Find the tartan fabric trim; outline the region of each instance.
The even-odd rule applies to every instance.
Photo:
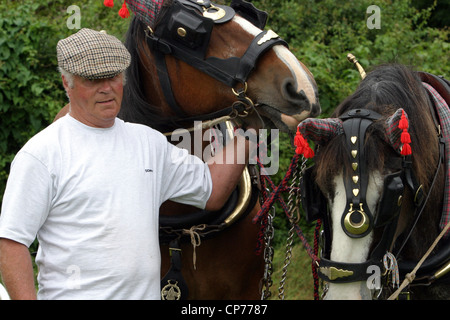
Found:
[[[131,11],[137,16],[139,20],[152,28],[155,28],[156,20],[163,4],[164,0],[126,0],[126,2]]]
[[[300,123],[298,126],[299,130],[303,136],[305,138],[314,142],[318,144],[324,144],[334,137],[338,135],[343,134],[344,130],[343,129],[342,120],[337,118],[319,119],[308,118]]]
[[[82,77],[88,79],[97,79],[110,78],[115,76],[122,72],[129,66],[131,59],[129,52],[119,40],[113,36],[86,28],[84,28],[76,33],[66,38],[59,41],[57,45],[57,54],[58,66],[68,72]]]
[[[403,131],[403,130],[399,128],[399,123],[402,115],[403,109],[399,108],[394,114],[385,120],[386,126],[386,136],[385,138],[387,143],[388,143],[392,146],[394,150],[400,154],[402,145],[401,140],[401,135]],[[409,122],[408,116],[405,111],[405,115]]]
[[[444,199],[443,210],[441,220],[439,225],[442,230],[450,220],[450,152],[450,111],[449,107],[447,103],[437,91],[430,85],[424,82],[422,83],[425,88],[429,93],[434,102],[439,118],[441,129],[442,137],[445,143],[445,180]],[[443,237],[448,238],[450,234],[450,229]]]

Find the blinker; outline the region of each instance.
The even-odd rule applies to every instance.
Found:
[[[327,200],[315,182],[314,169],[314,165],[304,170],[302,178],[300,183],[300,187],[302,200],[302,205],[306,215],[306,219],[308,222],[312,222],[323,217],[323,216],[327,214]]]
[[[404,186],[402,178],[402,173],[403,172],[399,171],[386,176],[384,180],[384,185],[383,190],[378,207],[377,213],[375,217],[375,227],[380,227],[386,225],[394,219],[399,215],[402,202],[402,197],[404,190]]]

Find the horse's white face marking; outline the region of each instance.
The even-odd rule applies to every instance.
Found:
[[[335,190],[334,198],[330,202],[332,226],[332,235],[331,261],[351,263],[362,263],[368,259],[369,252],[373,237],[373,232],[362,238],[353,239],[346,235],[341,226],[341,218],[346,206],[346,193],[342,173],[334,178]],[[325,299],[347,299],[351,300],[362,299],[371,299],[371,293],[365,281],[341,284],[329,283],[329,288],[327,293]],[[375,209],[382,191],[383,183],[383,178],[379,172],[372,172],[369,176],[369,181],[367,193],[367,204],[371,212],[375,214]]]
[[[288,50],[289,49],[282,45],[277,45],[273,47],[273,48],[278,58],[288,67],[291,72],[296,85],[297,92],[301,92],[299,91],[303,89],[307,97],[311,104],[317,104],[317,97],[312,79],[309,76],[293,53]],[[245,19],[239,16],[235,15],[233,19],[238,24],[246,31],[255,37],[263,31],[249,22]]]

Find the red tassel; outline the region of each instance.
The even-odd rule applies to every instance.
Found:
[[[309,144],[305,149],[303,154],[305,158],[313,158],[315,154],[314,153],[313,149],[309,147]]]
[[[104,5],[107,7],[111,7],[111,9],[114,5],[114,0],[104,0]]]
[[[398,125],[399,129],[405,130],[408,129],[409,125],[408,123],[408,119],[406,117],[404,110],[402,110],[402,115]]]
[[[405,144],[410,144],[411,142],[411,138],[409,133],[407,132],[409,131],[404,130],[401,135],[401,143],[403,144],[407,143]]]
[[[412,153],[411,146],[409,144],[405,143],[402,148],[401,153],[401,155],[405,156],[413,154]]]
[[[401,142],[403,145],[401,151],[401,155],[406,156],[410,155],[412,154],[412,150],[410,145],[411,141],[411,139],[410,135],[407,130],[409,126],[408,120],[404,111],[405,110],[402,110],[402,114],[398,127],[400,129],[404,131],[401,134]]]
[[[294,139],[294,144],[296,147],[296,153],[298,154],[302,154],[303,152],[303,148],[304,144],[302,140],[304,140],[304,139],[299,131],[299,129],[297,126],[297,130],[296,135]]]
[[[296,147],[296,153],[302,155],[306,158],[310,158],[314,157],[314,152],[310,147],[308,143],[304,137],[301,134],[298,127],[297,126],[297,130],[296,135],[294,139],[294,144]]]
[[[127,18],[131,15],[130,14],[128,10],[126,4],[126,3],[124,0],[122,7],[119,11],[119,16],[122,18]]]

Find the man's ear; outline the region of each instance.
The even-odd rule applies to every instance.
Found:
[[[63,84],[63,85],[67,92],[68,87],[69,89],[69,84],[65,76],[63,75],[61,75],[62,80]]]
[[[73,88],[73,85],[71,88],[69,80],[63,75],[61,74],[62,81],[66,94],[67,98],[68,96],[69,101],[71,100],[69,92],[71,91],[69,89]]]

